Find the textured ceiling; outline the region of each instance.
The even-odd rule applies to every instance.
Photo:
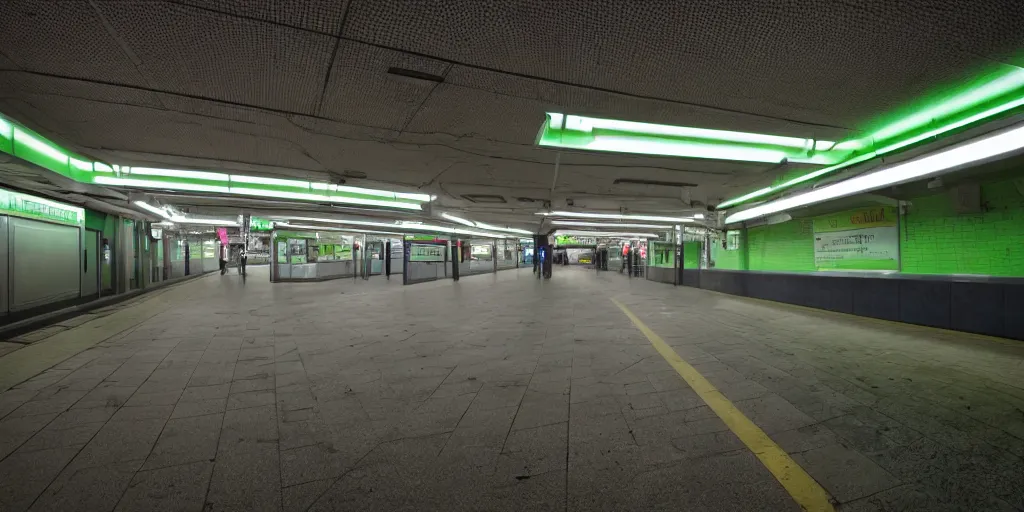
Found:
[[[700,1],[558,0],[554,1],[410,0],[182,0],[174,2],[117,0],[5,0],[0,7],[0,111],[83,153],[116,163],[224,169],[317,179],[365,173],[367,180],[349,179],[349,184],[386,184],[438,193],[441,207],[467,207],[480,220],[528,217],[543,203],[516,201],[517,196],[594,208],[672,211],[717,201],[771,181],[782,170],[763,165],[630,156],[563,153],[555,182],[555,152],[533,146],[545,110],[643,121],[831,139],[852,135],[883,115],[943,86],[956,86],[990,66],[1024,64],[1024,2],[1010,0],[822,2],[818,0]],[[692,183],[694,188],[612,184],[617,177]],[[485,206],[464,201],[462,194],[501,194],[508,203]],[[388,74],[391,67],[442,77],[441,82]]]

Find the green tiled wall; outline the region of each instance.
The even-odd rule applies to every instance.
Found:
[[[701,242],[683,242],[683,269],[700,269],[700,262]]]
[[[976,214],[956,214],[948,193],[944,192],[911,200],[912,205],[903,220],[901,236],[901,255],[903,272],[927,274],[980,274],[996,276],[1024,276],[1024,199],[1011,180],[982,185],[982,206],[989,211]]]
[[[715,268],[726,270],[747,270],[744,260],[744,252],[747,248],[742,243],[737,250],[725,250],[722,246],[721,240],[713,245],[711,249],[712,259],[715,263]]]
[[[901,220],[900,249],[903,272],[922,274],[971,274],[1024,277],[1024,199],[1011,180],[982,185],[981,194],[985,212],[976,214],[959,214],[954,211],[948,191],[912,199],[909,211]],[[797,219],[784,223],[747,229],[745,246],[738,251],[725,251],[719,244],[711,250],[717,269],[742,269],[742,252],[746,249],[749,261],[747,270],[815,271],[812,222],[808,219]]]
[[[813,230],[811,219],[796,219],[779,224],[760,226],[748,229],[747,234],[748,265],[750,270],[801,271],[815,271]]]

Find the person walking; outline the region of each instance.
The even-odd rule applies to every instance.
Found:
[[[225,274],[227,270],[227,258],[226,254],[227,248],[223,243],[220,247],[219,256],[219,263],[221,276]]]

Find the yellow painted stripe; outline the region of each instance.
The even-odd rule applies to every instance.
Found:
[[[657,334],[649,328],[625,306],[615,299],[611,299],[646,337],[662,356],[719,417],[740,440],[746,445],[803,509],[809,511],[835,511],[826,491],[762,430],[748,418],[701,374],[683,359]]]

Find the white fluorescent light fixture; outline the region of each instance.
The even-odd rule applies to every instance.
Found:
[[[426,195],[428,194],[410,193],[397,192],[393,195],[399,199],[406,199],[424,202],[429,202],[436,199],[436,196]]]
[[[15,127],[13,131],[14,140],[23,144],[46,156],[58,161],[67,163],[69,156],[45,142]]]
[[[521,229],[502,227],[479,222],[472,221],[446,213],[442,213],[441,216],[446,219],[460,224],[485,230],[525,234],[534,234],[530,231]]]
[[[80,160],[70,156],[70,165],[75,168],[81,171],[92,172],[93,170],[93,166],[92,162]]]
[[[781,146],[800,148],[808,147],[811,142],[809,139],[753,133],[656,124],[619,120],[592,118],[573,115],[569,115],[566,120],[566,127],[577,131],[591,132],[594,128],[614,130],[646,134],[720,141]],[[833,143],[825,141],[816,141],[820,144],[827,143],[830,147]]]
[[[476,226],[474,222],[446,213],[441,213],[442,217],[453,222],[454,222],[471,227],[475,227]]]
[[[559,225],[585,227],[618,228],[662,229],[670,230],[674,226],[668,225],[640,224],[634,223],[606,223],[596,222],[574,221],[554,220],[550,222],[554,225]]]
[[[180,190],[223,193],[230,193],[229,187],[189,183],[156,181],[105,176],[96,176],[93,180],[95,184],[118,186],[131,186],[143,188],[149,188],[173,190]]]
[[[199,171],[181,170],[154,168],[140,167],[121,167],[120,172],[127,174],[152,176],[171,177],[208,180],[213,181],[225,181],[229,179],[229,175],[221,173]]]
[[[318,222],[338,224],[344,225],[348,224],[355,225],[409,230],[451,234],[461,234],[497,238],[505,238],[506,235],[498,233],[492,233],[424,224],[419,222],[401,221],[396,221],[392,223],[370,221],[348,220],[343,220],[323,218],[305,217],[276,217],[279,218]]]
[[[656,238],[660,235],[653,233],[610,232],[582,231],[574,230],[557,230],[554,235],[560,235],[583,236],[601,238]]]
[[[385,231],[369,230],[353,228],[336,228],[308,225],[303,225],[284,223],[278,224],[278,226],[300,229],[321,230],[339,231],[346,232],[364,233],[373,234],[403,235],[406,233],[399,232]]]
[[[610,214],[582,212],[554,211],[555,212],[537,213],[539,215],[555,217],[566,217],[621,220],[630,221],[641,221],[662,222],[679,223],[694,222],[693,218],[683,217],[666,217],[660,216],[638,215]]]
[[[237,221],[232,220],[210,219],[203,219],[189,218],[179,215],[174,215],[169,220],[176,223],[185,224],[207,225],[220,226],[238,226]]]
[[[932,154],[895,165],[885,169],[856,177],[801,194],[767,203],[727,216],[726,223],[740,222],[775,213],[906,182],[930,176],[959,166],[1009,153],[1024,148],[1024,126],[1019,126],[1009,130]]]
[[[476,227],[483,229],[495,231],[499,231],[512,233],[525,234],[533,234],[533,232],[526,230],[514,228],[503,227],[491,225],[479,222],[476,222]]]
[[[230,175],[230,181],[232,182],[281,186],[285,186],[299,188],[304,188],[308,189],[310,187],[310,183],[306,181],[284,179],[239,175]]]
[[[165,219],[171,219],[173,216],[164,209],[156,207],[147,203],[143,201],[135,201],[134,204],[139,207],[150,212],[155,214]]]

